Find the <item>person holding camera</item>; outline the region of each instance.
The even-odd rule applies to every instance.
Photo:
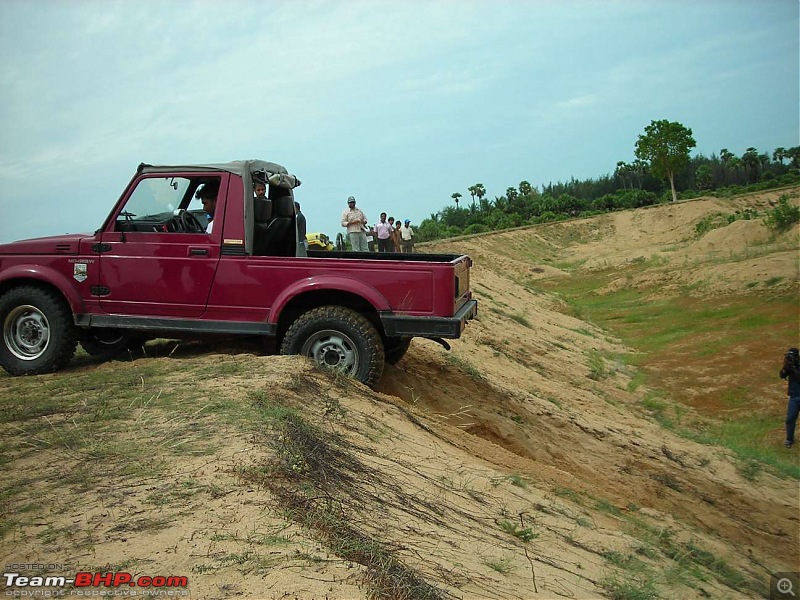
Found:
[[[791,448],[794,442],[794,438],[797,419],[800,412],[800,350],[797,348],[790,348],[785,354],[783,367],[780,372],[780,378],[788,380],[788,403],[786,421],[786,439],[783,445],[787,448]]]

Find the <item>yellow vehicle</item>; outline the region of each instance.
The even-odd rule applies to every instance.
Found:
[[[326,234],[322,233],[308,233],[306,237],[308,244],[308,249],[312,250],[325,250],[329,251],[334,250],[335,247]]]

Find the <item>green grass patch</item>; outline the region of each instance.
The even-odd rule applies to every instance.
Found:
[[[561,487],[557,487],[553,489],[553,493],[557,496],[562,498],[566,498],[578,504],[583,504],[583,500],[580,494],[576,491],[570,488]]]
[[[690,431],[684,432],[685,436],[705,444],[721,445],[732,450],[740,461],[746,464],[753,461],[767,467],[775,474],[800,479],[800,465],[797,460],[787,456],[785,449],[770,442],[774,437],[773,433],[776,427],[780,427],[781,421],[769,416],[752,415],[749,419],[727,421],[715,424],[700,432]],[[758,474],[752,465],[738,469],[741,474]]]
[[[651,389],[640,404],[662,425],[683,436],[732,449],[742,461],[755,460],[777,473],[797,478],[800,474],[800,468],[791,454],[784,452],[774,432],[783,422],[771,412],[755,415],[748,408],[768,386],[779,387],[774,371],[761,356],[770,348],[784,348],[795,342],[790,333],[798,324],[796,297],[788,293],[760,298],[749,294],[708,297],[695,297],[688,294],[666,297],[650,289],[623,288],[606,294],[598,294],[597,290],[620,278],[618,269],[605,272],[581,273],[581,277],[548,279],[540,282],[541,287],[555,293],[565,300],[574,315],[612,333],[635,351],[623,360],[638,369],[627,388],[632,393],[645,384]],[[749,376],[745,385],[735,379],[712,396],[704,396],[695,408],[713,424],[702,426],[682,423],[681,402],[689,402],[693,397],[685,392],[695,383],[708,387],[702,378],[710,375],[737,372],[752,363],[758,368],[758,377]],[[586,355],[594,366],[593,377],[602,377],[599,355]],[[647,269],[646,264],[628,266],[627,274],[633,276]],[[720,405],[729,409],[721,414]]]
[[[589,378],[596,380],[601,380],[607,378],[609,374],[604,358],[597,350],[590,350],[586,352],[587,360],[587,365],[589,369]]]
[[[512,313],[501,309],[491,305],[488,309],[504,318],[511,320],[528,328],[532,329],[534,327],[531,323],[524,315],[517,313]]]
[[[533,529],[529,527],[524,527],[507,520],[501,520],[498,524],[502,530],[526,543],[531,541],[539,537],[539,535],[533,531]]]
[[[655,577],[651,574],[613,574],[600,581],[601,587],[607,591],[613,600],[653,600],[660,597],[655,584]]]
[[[482,381],[483,377],[478,369],[465,360],[449,352],[446,356],[446,361],[468,375],[473,379],[477,381]]]
[[[516,568],[511,558],[507,557],[502,557],[500,558],[489,558],[484,560],[484,564],[493,570],[503,575],[507,575],[513,572]]]

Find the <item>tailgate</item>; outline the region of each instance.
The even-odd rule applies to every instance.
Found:
[[[468,256],[462,256],[454,263],[454,295],[453,314],[455,314],[461,306],[471,298],[470,287],[470,269],[472,262]]]

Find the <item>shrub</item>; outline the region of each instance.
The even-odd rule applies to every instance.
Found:
[[[488,230],[487,226],[477,223],[473,223],[465,228],[463,232],[464,235],[477,234],[482,233]]]
[[[785,194],[780,197],[776,206],[768,212],[765,222],[768,227],[777,231],[782,231],[790,228],[795,223],[800,222],[800,207],[789,204],[789,196]]]
[[[703,217],[700,221],[695,224],[695,234],[697,238],[701,237],[712,230],[723,226],[725,218],[722,213],[717,212]]]

